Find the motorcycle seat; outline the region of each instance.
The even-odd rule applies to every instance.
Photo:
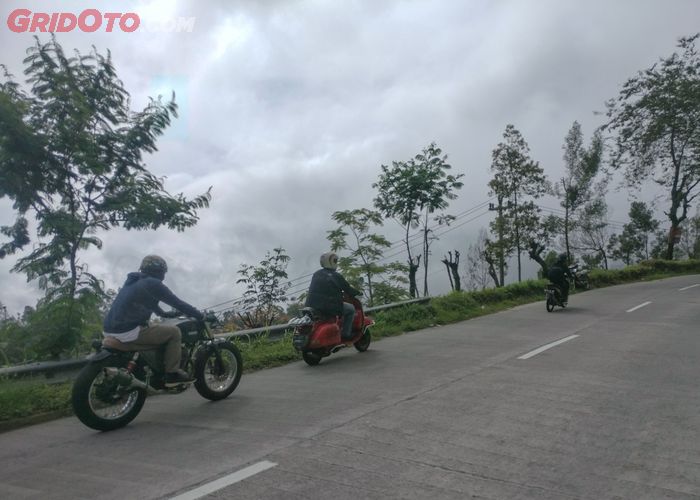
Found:
[[[161,348],[161,346],[153,346],[152,349],[137,349],[132,346],[123,343],[117,339],[113,337],[103,337],[101,345],[107,349],[125,352],[141,351],[152,350],[157,350]]]
[[[331,314],[325,313],[310,307],[304,307],[301,311],[303,315],[307,315],[315,321],[322,321],[333,320],[337,317]]]
[[[129,352],[135,350],[129,346],[123,343],[117,339],[113,337],[106,337],[102,339],[102,346],[108,349]]]

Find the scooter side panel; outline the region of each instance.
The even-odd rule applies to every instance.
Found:
[[[316,328],[309,341],[309,347],[314,348],[331,346],[335,346],[341,342],[340,335],[340,329],[337,324],[328,322],[320,325]]]

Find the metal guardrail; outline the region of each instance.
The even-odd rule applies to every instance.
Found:
[[[215,335],[218,337],[228,338],[237,337],[247,337],[263,335],[267,333],[272,333],[287,330],[294,327],[288,323],[283,324],[271,325],[266,327],[262,327],[219,334]],[[424,297],[422,298],[414,299],[372,307],[364,309],[364,313],[369,313],[416,303],[427,302],[432,298],[430,297]]]
[[[88,363],[89,357],[79,359],[75,359],[56,361],[42,362],[38,362],[27,364],[0,368],[0,376],[15,376],[44,374],[46,378],[52,378],[59,373],[74,371],[79,369]],[[268,334],[282,332],[289,330],[294,327],[288,323],[269,326],[216,334],[215,336],[221,338],[245,338],[249,339]],[[432,297],[424,297],[364,309],[364,312],[369,313],[399,307],[416,303],[428,302]]]

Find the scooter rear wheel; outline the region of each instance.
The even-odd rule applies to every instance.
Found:
[[[315,366],[319,364],[322,358],[322,355],[311,351],[303,351],[302,356],[305,362],[310,366]]]

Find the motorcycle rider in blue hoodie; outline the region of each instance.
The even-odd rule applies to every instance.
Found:
[[[152,349],[164,344],[165,385],[169,387],[192,381],[188,373],[180,368],[181,354],[181,332],[177,326],[149,325],[149,320],[153,312],[162,317],[176,317],[181,313],[201,321],[205,317],[199,310],[175,296],[163,283],[167,267],[165,260],[157,255],[147,255],[142,261],[139,272],[132,272],[128,274],[126,281],[117,295],[103,323],[103,337],[117,339],[126,350],[134,351]],[[165,312],[159,307],[159,301],[169,305],[177,311]]]

